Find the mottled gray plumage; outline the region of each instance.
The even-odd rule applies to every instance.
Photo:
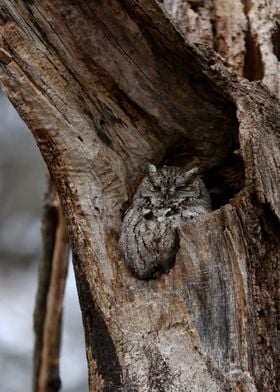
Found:
[[[180,167],[166,166],[159,169],[149,163],[147,170],[147,175],[141,183],[133,199],[132,206],[127,210],[123,222],[120,239],[120,244],[126,264],[136,275],[140,279],[151,279],[156,277],[158,273],[168,272],[174,262],[178,245],[178,237],[177,228],[190,220],[194,220],[201,215],[211,211],[211,206],[208,192],[202,180],[199,176],[197,167],[189,170]]]

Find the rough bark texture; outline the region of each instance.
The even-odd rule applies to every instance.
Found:
[[[236,0],[232,1],[220,0],[162,0],[168,11],[175,19],[188,42],[201,42],[211,46],[226,58],[229,68],[234,71],[240,76],[244,76],[251,81],[262,80],[274,94],[280,96],[280,74],[279,70],[280,64],[280,26],[279,22],[280,14],[280,2],[276,0],[267,1],[263,0]]]
[[[0,54],[1,85],[33,132],[51,173],[62,202],[72,242],[76,277],[85,329],[90,391],[276,391],[279,387],[279,282],[280,214],[279,195],[280,165],[279,142],[280,120],[279,103],[261,83],[250,83],[229,72],[218,55],[204,46],[187,44],[160,5],[153,0],[43,1],[3,1],[0,6],[1,45]],[[143,176],[144,166],[149,161],[182,164],[192,161],[204,168],[204,175],[217,210],[205,216],[197,225],[183,227],[180,231],[180,246],[174,268],[157,280],[146,282],[135,279],[124,266],[118,244],[122,216]],[[242,159],[245,167],[245,183],[242,182]],[[238,54],[237,70],[242,68],[242,60]],[[233,153],[239,147],[241,156]]]

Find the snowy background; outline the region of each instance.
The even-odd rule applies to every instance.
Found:
[[[0,245],[0,392],[31,392],[32,378],[33,332],[33,310],[37,285],[37,274],[41,245],[41,225],[40,221],[43,196],[46,186],[47,170],[31,133],[24,124],[8,100],[0,92]],[[75,282],[71,264],[66,287],[63,339],[62,345],[61,366],[62,392],[87,392],[87,374],[83,332]]]

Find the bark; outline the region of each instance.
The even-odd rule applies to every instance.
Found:
[[[43,211],[42,230],[43,248],[43,252],[40,263],[38,285],[34,315],[35,348],[34,355],[33,390],[39,392],[54,392],[60,389],[61,383],[59,372],[59,362],[61,337],[64,291],[68,267],[69,249],[67,230],[65,223],[59,198],[51,181],[49,181],[49,187],[45,199]]]
[[[279,39],[280,35],[279,25],[280,9],[280,3],[276,0],[267,2],[263,0],[237,0],[233,1],[217,0],[163,0],[168,11],[176,20],[181,30],[188,42],[202,42],[214,48],[225,58],[230,69],[235,71],[240,76],[244,76],[251,81],[262,80],[276,96],[280,96],[280,75],[279,71],[280,51]]]
[[[1,85],[33,133],[51,173],[62,202],[72,244],[75,271],[85,331],[91,391],[276,391],[279,387],[279,278],[279,176],[280,157],[279,150],[279,101],[260,83],[251,83],[230,73],[219,56],[205,46],[187,44],[159,3],[151,0],[103,0],[84,2],[62,0],[38,2],[32,1],[2,1],[0,8],[1,43],[0,58]],[[216,210],[206,216],[196,225],[183,227],[180,231],[180,246],[174,267],[169,274],[150,282],[136,280],[125,267],[118,246],[122,216],[144,174],[145,163],[152,160],[157,163],[179,164],[194,162],[202,167]]]

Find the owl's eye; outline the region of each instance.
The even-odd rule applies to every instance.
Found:
[[[185,186],[183,184],[182,186],[178,186],[176,187],[176,191],[180,191],[185,190]]]
[[[143,216],[144,216],[145,219],[150,220],[154,217],[153,212],[149,211],[148,211],[146,212],[145,212]]]

